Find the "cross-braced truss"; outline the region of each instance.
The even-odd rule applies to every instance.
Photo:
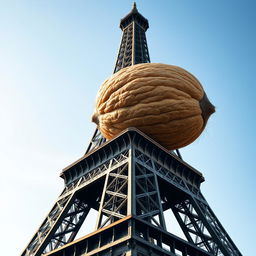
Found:
[[[78,192],[82,190],[89,185],[102,178],[107,172],[119,167],[121,165],[127,161],[127,157],[128,151],[121,153],[114,158],[108,161],[103,163],[98,167],[91,170],[71,184],[66,185],[58,199],[42,224],[39,228],[22,254],[22,256],[40,255],[60,247],[72,241],[75,237],[91,208],[96,206],[89,200],[86,202],[82,202],[80,198],[78,198]]]
[[[209,251],[213,255],[239,255],[239,252],[236,247],[215,216],[214,217],[210,208],[206,203],[200,202],[196,202],[196,199],[192,198],[189,198],[171,207],[176,218],[186,237],[188,241],[193,243],[197,246],[203,249]],[[217,242],[221,241],[221,243]]]
[[[87,149],[85,153],[86,154],[93,150],[97,148],[105,142],[106,142],[106,140],[103,136],[98,128],[96,128],[91,140]]]
[[[137,158],[136,161],[159,176],[184,192],[185,192],[185,196],[180,199],[172,199],[168,193],[162,198],[164,202],[163,207],[165,211],[171,207],[175,216],[183,231],[188,241],[209,252],[213,255],[241,255],[239,251],[210,208],[208,204],[202,195],[200,190],[192,186],[181,178],[169,170],[160,165],[149,156],[137,150],[136,149],[135,154]],[[182,167],[174,163],[172,167],[174,172]],[[180,201],[173,206],[171,206],[176,200]]]
[[[130,130],[76,162],[72,165],[62,174],[66,181],[66,186],[57,201],[21,256],[38,256],[43,253],[50,252],[70,242],[74,239],[89,211],[92,208],[98,211],[98,219],[96,225],[96,230],[105,229],[130,216],[158,229],[167,232],[163,213],[171,208],[184,233],[187,241],[180,239],[179,244],[184,243],[184,247],[181,251],[186,250],[188,242],[194,246],[192,251],[198,250],[198,255],[231,256],[242,256],[208,205],[200,190],[201,174],[195,171],[180,159],[160,148],[135,130]],[[139,239],[145,239],[152,242],[146,233]],[[157,240],[156,246],[160,246],[161,241]],[[71,254],[75,256],[80,254]],[[127,233],[131,232],[132,228]]]
[[[61,222],[56,231],[53,235],[50,241],[44,251],[44,253],[47,252],[51,251],[55,249],[72,241],[75,237],[80,227],[87,215],[90,209],[90,207],[77,199],[75,199],[74,203],[73,203]]]
[[[102,194],[101,205],[100,205],[98,221],[97,225],[97,229],[101,228],[123,218],[128,215],[127,214],[128,188],[128,161],[126,163],[110,172],[106,176],[104,189]]]
[[[78,199],[74,197],[73,193],[65,197],[60,198],[56,203],[32,239],[23,253],[22,256],[37,255],[41,255],[41,253],[45,253],[53,250],[73,240],[79,230],[80,227],[87,215],[90,209],[89,205],[85,204]]]
[[[165,230],[166,228],[163,213],[162,205],[161,203],[160,192],[156,175],[151,171],[146,168],[142,165],[135,163],[135,181],[136,185],[135,188],[136,212],[136,216],[147,221],[152,224],[162,228]]]
[[[203,222],[200,218],[195,210],[189,200],[185,200],[179,204],[175,205],[172,209],[176,218],[180,225],[188,241],[192,242],[193,243],[201,248],[210,252],[214,255],[219,255],[216,250],[218,249],[218,246],[213,241],[211,236],[205,226]]]

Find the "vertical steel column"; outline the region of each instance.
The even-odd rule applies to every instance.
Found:
[[[115,158],[113,158],[113,164],[114,162],[118,163],[115,168],[110,167],[105,179],[104,189],[102,193],[99,211],[96,226],[96,230],[110,224],[127,216],[128,202],[128,196],[129,176],[128,174],[129,170],[128,164],[129,166],[129,152],[124,153],[126,154],[121,154]]]
[[[110,170],[108,170],[107,175],[106,175],[103,189],[101,197],[100,205],[97,218],[95,230],[99,229],[101,226],[102,221],[103,217],[103,215],[102,211],[105,198],[107,185],[108,183],[108,181]]]
[[[133,145],[131,144],[129,151],[128,177],[128,203],[127,214],[130,215],[135,216],[136,214],[136,200],[135,195],[136,195],[135,176],[135,167],[134,154]]]
[[[142,219],[146,220],[150,223],[164,229],[166,229],[161,201],[160,192],[157,179],[155,173],[140,164],[136,163],[135,166],[135,171],[136,177],[135,175],[136,185],[136,216]]]

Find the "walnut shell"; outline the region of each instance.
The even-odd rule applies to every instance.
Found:
[[[185,70],[179,67],[165,64],[154,63],[136,64],[135,65],[125,68],[114,74],[102,84],[98,93],[96,103],[96,109],[92,119],[97,124],[99,129],[105,138],[110,139],[112,138],[128,127],[136,127],[166,148],[170,150],[177,149],[193,142],[202,132],[210,115],[215,111],[214,107],[209,101],[199,81],[191,74]]]

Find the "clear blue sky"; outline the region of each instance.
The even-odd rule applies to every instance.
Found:
[[[0,154],[1,246],[1,254],[10,256],[20,254],[61,192],[63,184],[59,174],[62,169],[83,155],[95,127],[90,121],[94,106],[95,96],[100,85],[113,71],[122,32],[118,27],[120,19],[130,11],[133,2],[128,0],[118,1],[89,1],[85,0],[69,1],[52,0],[23,1],[1,0],[0,5],[0,103]],[[181,150],[184,160],[196,168],[204,174],[206,181],[202,186],[202,191],[217,216],[243,255],[255,255],[255,231],[256,225],[255,154],[256,106],[255,67],[256,52],[255,48],[256,6],[255,1],[221,0],[210,1],[200,0],[165,0],[159,1],[141,0],[136,2],[139,10],[149,21],[150,26],[147,37],[151,61],[177,65],[186,69],[195,75],[203,85],[216,110],[201,137],[191,145]]]

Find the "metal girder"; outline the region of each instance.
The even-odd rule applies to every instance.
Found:
[[[96,128],[94,133],[89,143],[89,145],[86,150],[85,155],[91,151],[95,150],[97,148],[103,144],[103,143],[107,141],[106,140],[103,136],[98,128]]]
[[[57,201],[40,227],[29,243],[25,250],[23,251],[22,256],[40,255],[47,252],[57,248],[73,240],[79,229],[83,220],[84,220],[90,209],[90,207],[76,199],[74,193],[64,198],[61,198]]]
[[[162,206],[160,196],[160,191],[158,186],[158,182],[155,174],[141,165],[136,162],[136,158],[134,158],[135,164],[134,163],[135,171],[135,195],[134,199],[136,202],[136,207],[135,211],[137,216],[150,222],[150,223],[162,228],[165,230],[166,228],[164,219]]]
[[[114,71],[114,73],[125,67],[140,63],[149,63],[150,61],[149,53],[146,39],[145,30],[146,29],[141,26],[135,21],[133,21],[124,28],[123,29],[123,34],[117,59],[116,64]]]
[[[169,152],[163,148],[159,149],[159,146],[154,141],[138,130],[134,128],[128,128],[113,140],[106,142],[105,145],[100,147],[84,156],[74,163],[63,169],[61,176],[65,181],[66,185],[72,190],[72,186],[78,181],[78,179],[86,175],[96,168],[109,161],[114,158],[122,152],[129,149],[132,144],[142,153],[153,160],[156,164],[160,164],[162,166],[174,175],[183,179],[194,192],[199,191],[200,184],[204,181],[202,174],[183,161],[174,154]]]
[[[105,176],[107,172],[118,168],[127,162],[128,152],[124,152],[107,162],[103,163],[98,167],[92,170],[72,183],[66,186],[44,221],[23,252],[21,256],[30,256],[41,255],[41,254],[52,250],[72,241],[75,237],[93,204],[90,201],[90,205],[83,202],[77,198],[77,194],[87,186]]]
[[[189,196],[186,200],[174,205],[171,207],[176,218],[185,235],[189,242],[193,243],[197,246],[209,252],[213,255],[220,256],[218,255],[231,256],[241,256],[241,254],[222,226],[221,225],[216,217],[210,209],[210,207],[206,204],[196,200],[195,198]]]
[[[172,206],[172,210],[185,235],[188,240],[203,249],[208,251],[214,255],[219,255],[215,253],[215,249],[217,246],[217,244],[213,242],[212,238],[208,233],[202,221],[194,210],[192,205],[189,200],[185,200],[179,204],[176,204],[173,208]]]
[[[106,175],[104,188],[102,193],[100,206],[96,228],[97,229],[101,228],[120,219],[124,218],[127,214],[127,209],[128,187],[128,160],[126,163],[119,167],[113,170]],[[116,175],[109,175],[114,174]]]
[[[189,185],[185,180],[174,174],[145,154],[136,149],[135,150],[135,157],[136,165],[147,170],[146,173],[150,171],[170,184],[168,188],[174,187],[180,190],[181,197],[174,200],[179,200],[180,202],[171,207],[175,216],[183,231],[188,241],[207,251],[213,255],[236,256],[240,256],[241,254],[234,244],[210,208],[200,191]],[[164,197],[162,202],[170,200],[164,196],[166,193],[162,193],[160,187],[159,191]],[[176,164],[175,168],[180,168],[180,166]],[[169,207],[165,205],[165,211]],[[145,187],[145,184],[139,187]],[[150,181],[149,177],[146,181]],[[171,206],[174,203],[170,203]],[[143,208],[143,205],[139,205]]]
[[[129,161],[121,166],[112,170],[106,175],[104,188],[102,194],[98,218],[96,228],[98,229],[110,224],[130,214],[146,220],[150,223],[162,228],[166,229],[158,184],[156,176],[153,172],[136,163],[136,159],[134,156],[134,150],[129,150]]]
[[[217,243],[215,255],[229,255],[240,256],[242,255],[236,246],[223,227],[211,209],[209,205],[199,201],[194,198],[191,198],[191,201],[195,210],[205,226],[212,238],[215,243]]]
[[[241,254],[227,234],[208,205],[201,193],[198,185],[201,180],[199,173],[188,167],[184,162],[169,154],[141,135],[136,131],[132,130],[125,133],[119,137],[81,159],[67,169],[68,181],[65,188],[54,206],[21,256],[34,256],[66,246],[73,240],[88,212],[91,207],[99,211],[96,229],[106,229],[130,216],[149,225],[144,227],[146,231],[141,230],[139,226],[131,226],[127,232],[132,229],[140,235],[134,240],[137,244],[134,248],[139,248],[139,244],[143,245],[144,254],[149,242],[157,247],[159,252],[167,245],[170,251],[165,255],[211,255],[240,256]],[[165,232],[165,222],[163,212],[171,208],[188,241],[179,240],[179,248],[167,241],[159,233],[159,239],[150,233],[152,225],[162,232]],[[127,248],[126,237],[117,251],[126,248],[131,255],[139,255],[139,251],[133,250],[130,244]],[[198,248],[199,254],[189,254],[187,245]],[[113,240],[112,249],[122,240]],[[100,255],[120,255],[111,253],[111,245],[107,254],[96,254]],[[104,251],[105,246],[99,247],[98,251]],[[101,185],[96,195],[93,189],[97,188]],[[90,244],[86,250],[91,250]],[[102,242],[106,243],[107,237]],[[73,251],[74,255],[80,255]],[[92,204],[95,199],[96,204]]]
[[[89,212],[90,208],[89,205],[85,204],[77,199],[75,199],[74,203],[73,203],[68,211],[68,212],[64,217],[61,223],[58,227],[56,231],[51,238],[51,239],[46,248],[44,249],[44,253],[53,250],[70,242],[73,241],[73,240],[78,232],[81,225]]]
[[[114,167],[109,169],[105,178],[105,182],[101,197],[101,199],[97,221],[96,225],[96,229],[98,229],[117,220],[122,218],[127,215],[127,208],[128,174],[128,163],[129,153],[130,152],[126,151],[121,154],[114,158],[113,158],[111,162]]]
[[[144,28],[140,26],[136,21],[134,24],[134,64],[143,63],[149,63],[150,61],[149,52],[148,50],[146,37]]]
[[[99,229],[99,230],[63,247],[46,254],[46,256],[68,256],[66,255],[79,256],[84,255],[88,256],[92,255],[103,256],[150,256],[211,256],[213,255],[199,248],[194,245],[179,238],[153,225],[148,222],[138,218],[128,216],[110,225],[106,228]]]
[[[73,182],[68,184],[63,191],[61,195],[61,197],[65,197],[69,194],[80,190],[84,187],[98,179],[106,175],[108,171],[115,170],[113,169],[117,168],[127,162],[128,155],[128,151],[126,150],[118,154],[104,162],[100,164],[95,168],[92,168],[91,170],[84,172],[84,174],[79,177]]]
[[[130,23],[123,31],[123,33],[121,42],[117,59],[115,67],[114,72],[115,73],[121,69],[125,67],[133,65],[132,60],[133,56],[133,23]]]
[[[141,165],[144,166],[153,173],[167,181],[167,182],[172,184],[181,190],[194,196],[199,200],[205,202],[205,200],[202,196],[199,189],[194,186],[192,186],[181,177],[177,175],[174,174],[178,172],[178,170],[183,168],[182,164],[180,162],[180,164],[176,162],[173,166],[173,167],[170,166],[171,169],[168,169],[161,164],[154,160],[149,156],[137,149],[135,149],[135,152],[136,162]]]

